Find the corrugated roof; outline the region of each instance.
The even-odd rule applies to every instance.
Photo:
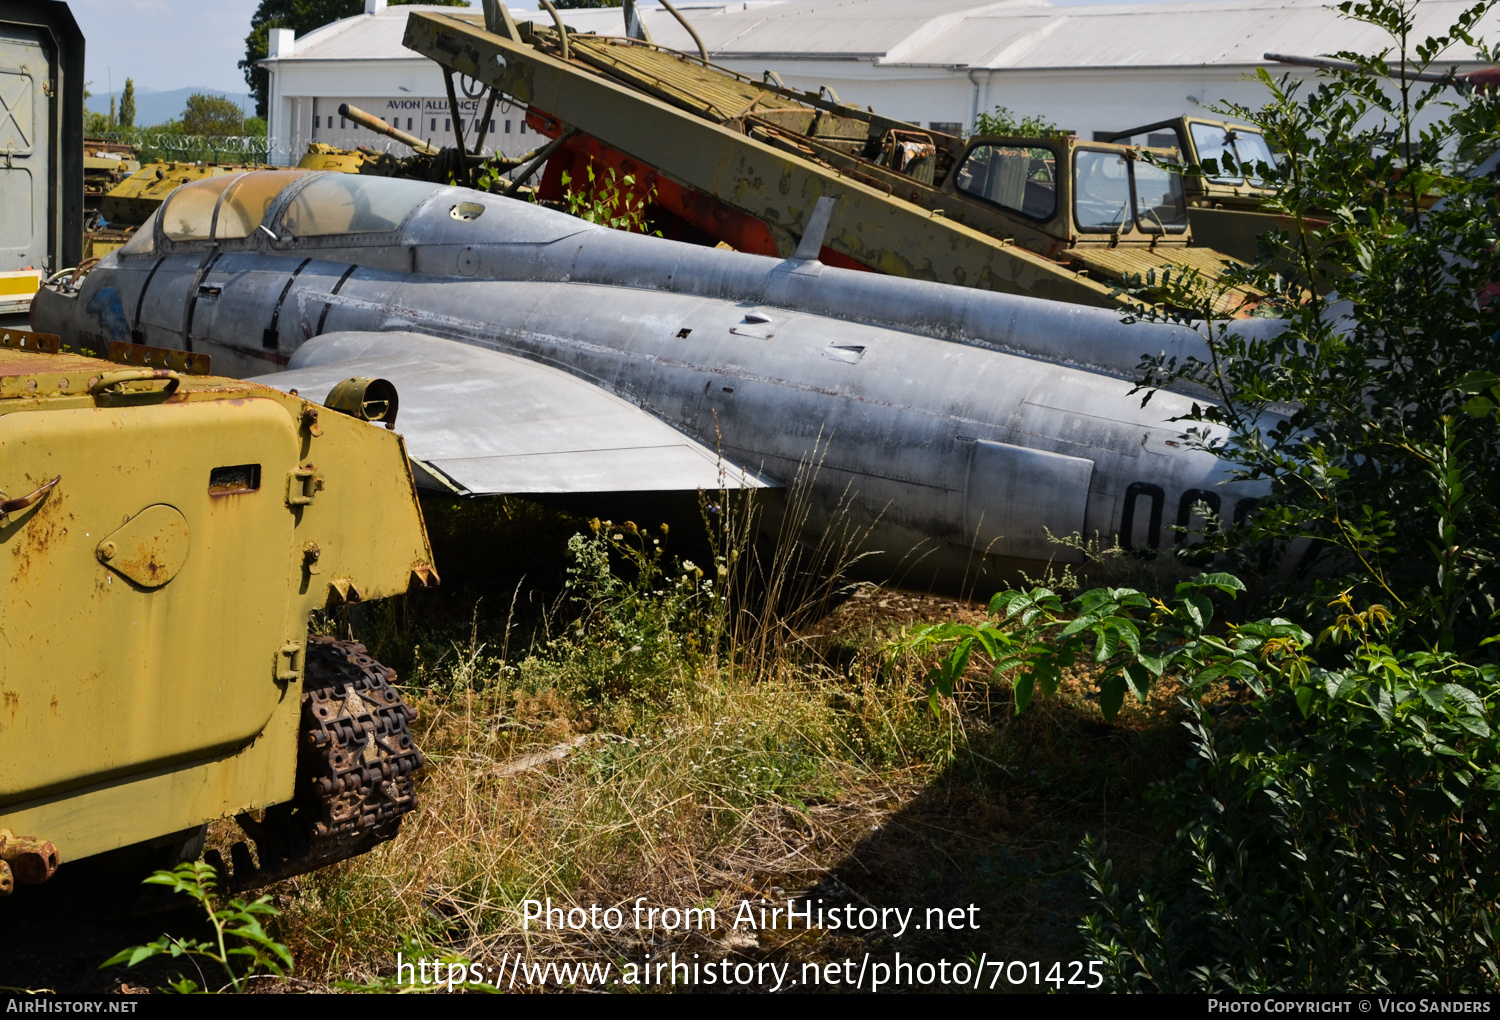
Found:
[[[861,59],[887,66],[935,66],[1000,70],[1124,66],[1258,65],[1267,51],[1319,56],[1343,50],[1375,54],[1390,43],[1380,30],[1344,19],[1317,0],[1190,0],[1179,2],[1053,7],[1040,0],[785,0],[680,6],[714,58]],[[413,54],[401,45],[408,11],[427,8],[478,22],[478,9],[399,7],[334,23],[298,40],[292,60],[412,59]],[[1426,0],[1416,9],[1417,39],[1444,32],[1470,4],[1469,0]],[[576,31],[623,35],[620,9],[586,9],[561,11],[564,22]],[[666,11],[648,8],[642,13],[656,43],[688,52],[697,50],[688,35]],[[1459,43],[1444,56],[1459,63],[1478,60],[1474,48]],[[1479,35],[1500,36],[1500,11],[1485,17]],[[516,12],[516,17],[551,24],[546,12]]]
[[[379,15],[358,15],[331,23],[296,39],[292,60],[409,59],[417,56],[402,45],[408,13],[414,11],[437,11],[482,24],[483,14],[477,9],[471,10],[442,6],[413,4],[389,7]]]
[[[1031,69],[1105,66],[1262,65],[1265,51],[1314,56],[1346,51],[1374,54],[1391,44],[1380,29],[1341,18],[1316,0],[1200,0],[1196,2],[1074,7],[976,12],[925,45],[904,54],[901,63],[1000,69]],[[1443,33],[1469,4],[1463,0],[1426,0],[1418,9],[1416,40]],[[1460,43],[1445,55],[1453,61],[1478,60],[1474,48]],[[1492,14],[1485,23],[1492,34],[1500,25],[1500,18]]]

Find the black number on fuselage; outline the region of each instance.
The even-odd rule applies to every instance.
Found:
[[[1145,542],[1152,550],[1160,548],[1160,538],[1165,494],[1161,486],[1143,482],[1134,482],[1129,485],[1126,491],[1120,526],[1119,545],[1126,550],[1134,549],[1134,525],[1139,497],[1145,496],[1150,499],[1149,518]]]
[[[1218,519],[1221,503],[1219,494],[1206,490],[1198,489],[1187,489],[1183,494],[1179,502],[1176,524],[1178,528],[1174,544],[1182,544],[1188,536],[1187,527],[1193,515],[1193,507],[1199,503],[1205,504],[1211,512],[1213,522]],[[1207,530],[1213,530],[1217,524],[1210,523]]]

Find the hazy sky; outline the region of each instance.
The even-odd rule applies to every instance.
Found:
[[[132,77],[138,86],[159,90],[198,86],[234,92],[246,91],[242,72],[235,66],[244,53],[244,41],[257,0],[71,0],[70,6],[86,38],[87,76],[93,91],[101,94],[122,87],[125,77]],[[1128,1],[1124,0],[1051,0],[1056,5]],[[535,10],[535,2],[510,3],[512,10]]]

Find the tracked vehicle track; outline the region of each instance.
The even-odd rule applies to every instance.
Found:
[[[235,819],[255,844],[255,856],[244,841],[232,845],[228,870],[218,852],[209,850],[204,859],[218,869],[230,891],[254,888],[361,854],[396,836],[402,816],[416,807],[414,774],[425,762],[407,728],[417,715],[391,687],[395,672],[371,658],[362,644],[317,636],[309,638],[304,676],[295,797],[291,802],[270,808],[260,821],[245,813]]]

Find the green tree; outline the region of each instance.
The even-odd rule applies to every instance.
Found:
[[[240,135],[244,120],[243,111],[232,101],[227,98],[194,92],[188,99],[181,120],[183,134],[193,135]]]
[[[1037,115],[1028,115],[1017,118],[1008,107],[997,106],[993,113],[980,113],[977,118],[973,135],[978,136],[1001,136],[1042,137],[1058,132],[1058,126],[1048,118]]]
[[[1137,884],[1119,880],[1099,844],[1088,844],[1084,869],[1095,903],[1083,933],[1112,990],[1494,992],[1500,985],[1500,879],[1492,837],[1500,817],[1500,677],[1496,569],[1500,546],[1500,386],[1493,348],[1500,331],[1500,182],[1476,171],[1500,142],[1500,98],[1450,77],[1440,55],[1463,43],[1497,0],[1480,0],[1439,38],[1413,35],[1414,0],[1345,0],[1343,16],[1386,29],[1392,44],[1382,53],[1335,53],[1354,67],[1321,73],[1315,87],[1260,72],[1271,99],[1259,110],[1227,105],[1218,111],[1261,128],[1276,154],[1276,164],[1178,166],[1186,174],[1253,176],[1279,188],[1272,207],[1290,227],[1265,239],[1266,258],[1243,278],[1266,289],[1285,328],[1243,334],[1204,314],[1205,360],[1144,359],[1142,390],[1188,380],[1216,395],[1184,415],[1190,443],[1269,483],[1270,494],[1244,525],[1209,534],[1189,558],[1210,555],[1260,577],[1255,601],[1238,598],[1245,586],[1231,573],[1203,574],[1167,593],[1103,587],[1072,597],[1043,588],[997,594],[988,621],[919,629],[905,647],[941,656],[932,672],[933,705],[982,668],[991,680],[1010,680],[1017,710],[1055,693],[1069,670],[1091,677],[1106,718],[1165,681],[1180,695],[1194,746],[1183,771],[1152,791],[1157,829],[1177,837]],[[1189,273],[1174,301],[1198,285]],[[1278,256],[1291,282],[1271,270]]]
[[[1240,477],[1268,480],[1271,493],[1243,527],[1225,529],[1208,542],[1243,577],[1260,572],[1267,590],[1283,589],[1283,568],[1301,560],[1301,605],[1315,624],[1337,592],[1353,590],[1356,602],[1387,604],[1416,639],[1469,656],[1496,627],[1500,590],[1494,571],[1500,547],[1500,434],[1494,418],[1466,413],[1476,370],[1492,368],[1500,317],[1500,232],[1495,215],[1500,183],[1475,169],[1495,148],[1500,101],[1462,81],[1420,83],[1410,78],[1449,70],[1438,56],[1454,44],[1476,45],[1470,34],[1495,0],[1474,5],[1440,38],[1414,38],[1412,0],[1347,1],[1337,7],[1348,18],[1384,27],[1393,40],[1379,55],[1339,53],[1356,67],[1322,73],[1316,88],[1260,72],[1271,99],[1259,110],[1227,105],[1219,111],[1259,126],[1277,155],[1277,164],[1243,169],[1278,188],[1272,206],[1291,227],[1265,239],[1269,256],[1247,274],[1249,283],[1274,295],[1267,308],[1288,326],[1274,338],[1251,339],[1219,322],[1199,327],[1210,349],[1206,360],[1147,360],[1143,389],[1189,379],[1216,394],[1184,417],[1192,441],[1236,466]],[[1225,170],[1211,160],[1181,170],[1215,177]],[[1271,254],[1295,267],[1290,282],[1277,274]],[[1419,116],[1447,113],[1418,128]]]
[[[251,29],[245,40],[245,57],[236,64],[242,71],[255,103],[256,116],[267,118],[267,74],[255,64],[269,55],[269,31],[274,28],[290,28],[300,37],[324,25],[363,13],[363,0],[262,0],[251,19]],[[447,6],[469,6],[468,0],[421,0],[421,2]],[[412,3],[418,0],[392,0],[393,4]]]
[[[120,99],[118,124],[122,128],[134,128],[136,111],[135,91],[133,80],[127,77]]]

